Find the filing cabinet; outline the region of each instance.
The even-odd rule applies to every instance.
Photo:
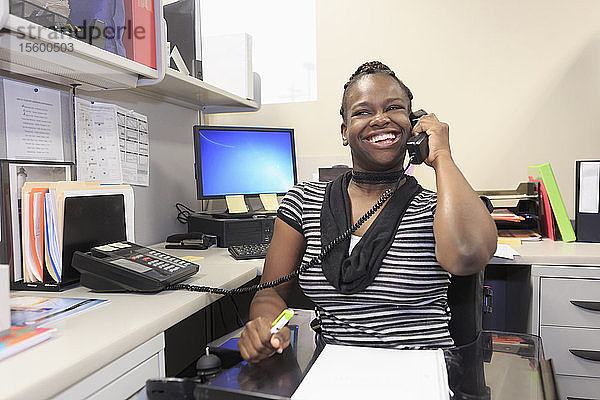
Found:
[[[532,311],[532,332],[541,335],[546,358],[553,360],[559,388],[562,399],[600,400],[600,266],[543,266],[533,265],[532,270],[533,304]]]

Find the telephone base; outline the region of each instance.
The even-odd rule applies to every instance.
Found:
[[[198,265],[156,250],[138,245],[134,243],[123,241],[94,247],[88,252],[75,251],[72,258],[71,265],[81,273],[80,280],[82,285],[98,292],[143,292],[152,293],[161,291],[170,286],[181,282],[196,274],[200,270]]]
[[[154,290],[142,290],[127,286],[127,285],[108,279],[102,277],[91,273],[82,272],[80,279],[81,285],[90,289],[95,292],[104,293],[131,291],[140,292],[157,292],[161,290],[161,288],[157,288]]]

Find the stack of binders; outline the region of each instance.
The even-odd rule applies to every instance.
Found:
[[[78,281],[79,275],[71,266],[71,256],[76,249],[86,251],[93,246],[116,240],[133,240],[134,227],[133,222],[133,189],[128,185],[103,185],[98,182],[26,182],[22,189],[21,216],[22,268],[22,282],[13,282],[13,288],[18,289],[51,290],[61,290],[66,286]]]
[[[543,204],[545,209],[546,221],[545,225],[550,238],[556,240],[558,232],[563,242],[571,242],[576,240],[576,236],[564,203],[550,163],[545,163],[528,167],[530,181],[536,181],[541,183],[543,200]],[[554,229],[554,220],[559,229]],[[555,218],[552,220],[551,214]],[[549,202],[550,208],[547,208]]]

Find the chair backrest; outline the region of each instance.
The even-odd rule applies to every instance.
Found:
[[[450,334],[454,341],[455,345],[461,345],[469,343],[475,340],[478,334],[482,329],[483,307],[483,271],[475,274],[466,276],[451,276],[448,291],[448,303],[451,313],[451,318],[449,324]]]

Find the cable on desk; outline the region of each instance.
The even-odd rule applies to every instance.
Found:
[[[216,307],[218,307],[221,320],[222,320],[223,326],[226,332],[230,332],[238,328],[230,329],[227,325],[226,320],[224,315],[222,303],[221,301],[218,301],[212,304],[216,304]]]
[[[236,315],[237,322],[241,328],[244,324],[240,314],[239,309],[235,300],[233,296],[231,295],[227,296],[231,299]]]
[[[193,213],[197,212],[196,211],[192,209],[181,203],[176,203],[176,207],[178,211],[177,219],[180,223],[185,224],[189,223],[188,222],[189,216]]]

